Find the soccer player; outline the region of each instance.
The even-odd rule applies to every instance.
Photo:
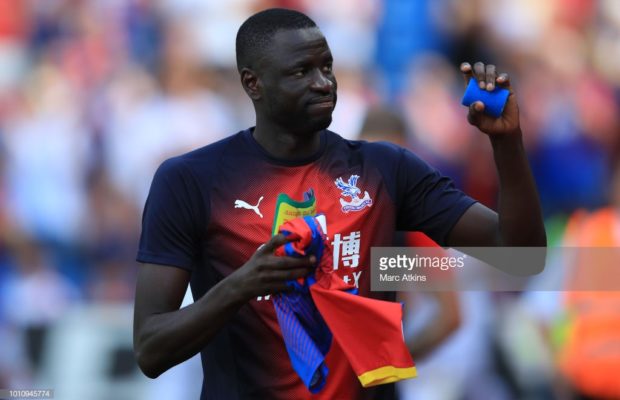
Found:
[[[202,399],[382,399],[394,397],[394,384],[363,389],[335,341],[325,359],[329,368],[326,387],[313,397],[291,367],[270,296],[289,290],[286,281],[310,274],[314,260],[273,256],[274,250],[288,240],[276,232],[283,221],[300,215],[326,214],[328,235],[333,247],[334,269],[344,280],[358,286],[360,295],[383,299],[394,299],[394,293],[370,292],[370,247],[391,245],[395,229],[422,231],[442,246],[544,246],[546,241],[538,198],[522,144],[516,97],[512,93],[501,119],[495,119],[483,114],[484,105],[478,101],[469,108],[468,121],[490,137],[501,185],[499,215],[453,187],[452,182],[410,152],[395,145],[349,141],[327,130],[337,98],[337,83],[332,68],[332,55],[323,34],[311,19],[299,12],[274,8],[252,15],[239,29],[236,40],[237,64],[242,86],[254,105],[257,125],[221,141],[165,161],[156,172],[144,210],[142,234],[137,260],[141,262],[135,303],[134,346],[140,368],[151,379],[200,352],[204,373]],[[511,89],[507,75],[497,75],[494,66],[477,63],[472,67],[464,63],[461,69],[466,78],[472,76],[489,90],[496,84]],[[178,309],[189,283],[196,302],[186,308]],[[350,327],[363,332],[364,326]]]

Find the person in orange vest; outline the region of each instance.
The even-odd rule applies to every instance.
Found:
[[[575,247],[581,248],[573,258],[573,265],[567,265],[567,291],[561,294],[565,319],[552,330],[558,350],[557,357],[558,368],[561,376],[580,399],[620,399],[620,378],[618,374],[620,370],[620,291],[604,290],[592,290],[599,288],[609,288],[609,279],[615,279],[609,275],[609,268],[614,266],[609,258],[613,253],[609,251],[601,252],[587,248],[612,248],[620,246],[620,208],[611,206],[589,213],[579,210],[570,217],[564,236],[564,245],[570,248]]]

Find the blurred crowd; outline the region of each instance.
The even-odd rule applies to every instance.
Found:
[[[349,139],[358,138],[363,130],[374,139],[398,141],[453,178],[460,188],[490,207],[497,207],[497,181],[489,140],[466,123],[466,109],[458,103],[465,87],[457,66],[463,61],[492,63],[509,73],[519,101],[525,142],[542,201],[551,245],[562,243],[567,219],[579,209],[595,210],[613,203],[612,185],[620,155],[620,2],[613,0],[408,0],[228,0],[0,0],[0,344],[0,388],[33,387],[38,381],[48,356],[50,332],[75,305],[126,305],[132,302],[137,265],[134,260],[139,235],[141,212],[154,171],[164,159],[207,144],[254,125],[252,105],[241,88],[235,65],[234,42],[237,28],[250,14],[268,7],[291,7],[306,12],[320,25],[332,49],[340,93],[331,129]],[[501,335],[513,321],[498,320],[497,315],[519,315],[521,296],[478,293],[462,295],[462,324],[451,349],[441,349],[444,359],[477,357],[480,381],[472,385],[465,367],[453,393],[442,379],[441,353],[426,381],[430,388],[404,388],[414,398],[492,398],[523,398],[524,386],[510,359],[522,343]],[[550,399],[551,384],[531,392]],[[131,357],[117,353],[120,374]]]

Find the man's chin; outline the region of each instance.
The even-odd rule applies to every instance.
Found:
[[[300,117],[296,120],[297,124],[289,125],[292,132],[296,132],[301,135],[311,135],[328,128],[331,124],[332,120],[331,114],[327,115],[321,116],[322,117],[314,116],[310,116]],[[303,122],[300,125],[299,122]]]
[[[319,118],[315,117],[316,118],[311,118],[309,121],[310,130],[314,132],[319,131],[326,129],[330,126],[332,122],[332,118],[331,113],[330,115],[323,117]]]

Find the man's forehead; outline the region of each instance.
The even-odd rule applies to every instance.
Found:
[[[272,40],[271,51],[275,50],[277,52],[291,52],[302,51],[312,49],[328,48],[327,42],[324,36],[318,27],[310,27],[312,28],[292,29],[280,30],[275,33]]]

